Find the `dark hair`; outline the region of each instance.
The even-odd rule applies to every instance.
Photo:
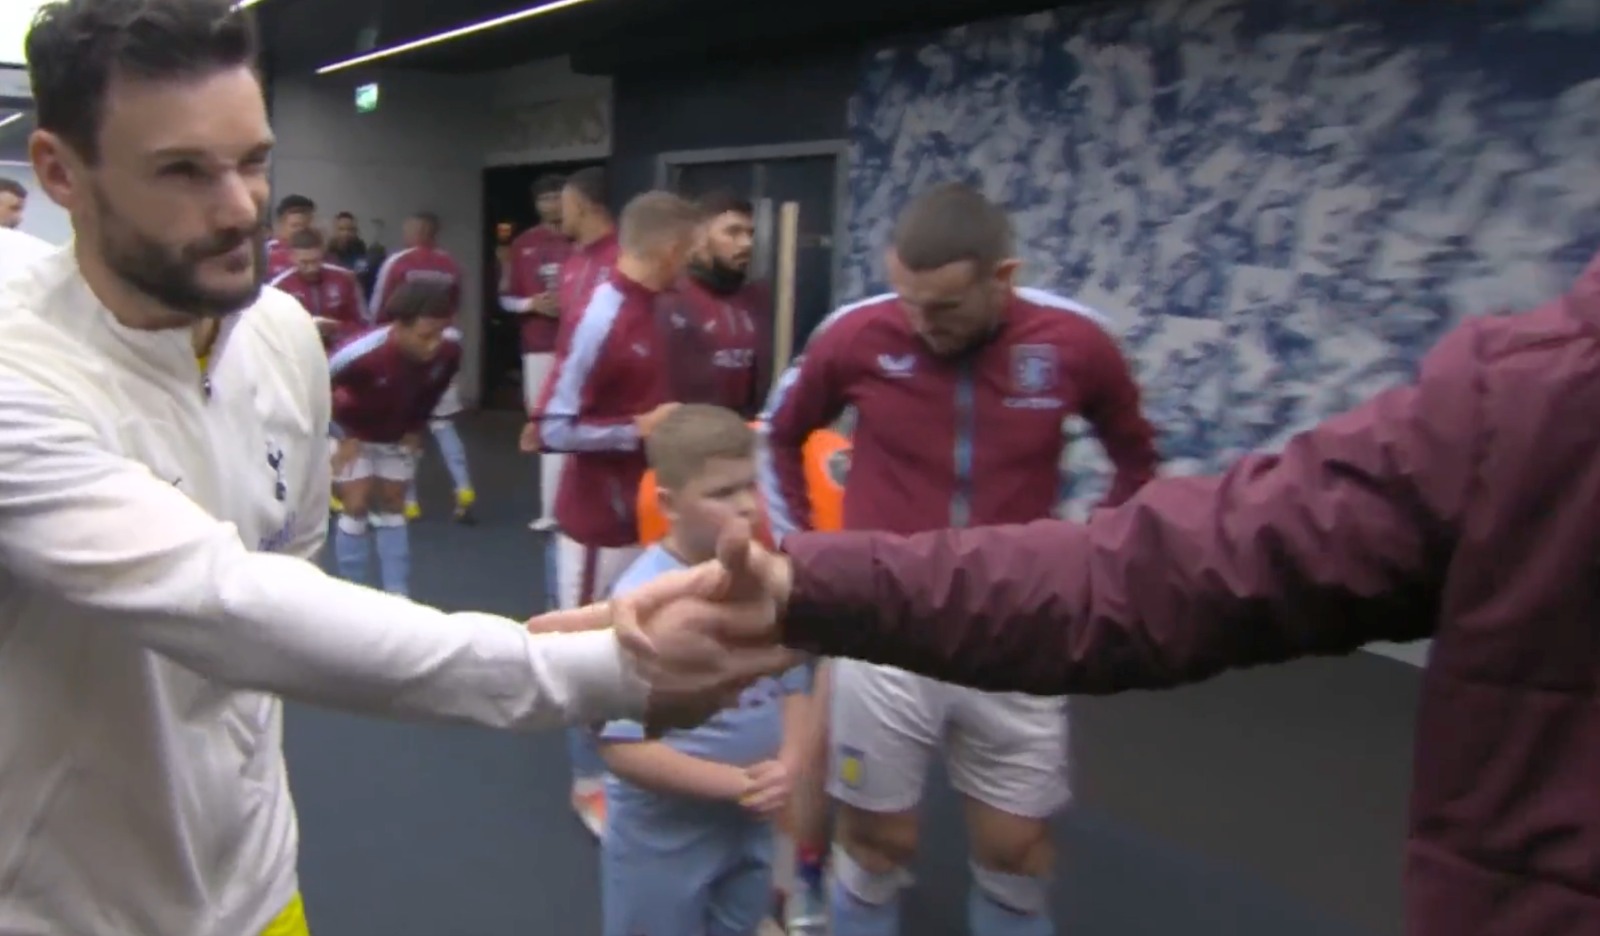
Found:
[[[21,200],[25,200],[28,196],[28,190],[22,183],[10,178],[0,177],[0,193],[10,194]]]
[[[605,172],[601,167],[589,167],[573,173],[565,180],[564,188],[572,189],[585,200],[594,206],[606,210],[609,205],[609,192]]]
[[[442,226],[438,215],[430,211],[419,211],[412,214],[411,218],[425,226],[430,236],[436,236],[440,231]]]
[[[753,217],[753,205],[748,199],[738,195],[730,190],[715,190],[699,197],[697,204],[707,221],[723,214],[732,213]]]
[[[383,313],[386,318],[399,325],[410,326],[424,319],[452,319],[452,308],[450,288],[445,284],[435,280],[405,280],[384,303]]]
[[[553,194],[558,194],[568,181],[564,176],[557,174],[546,174],[538,177],[535,181],[533,187],[533,194],[537,197]]]
[[[291,194],[280,199],[275,209],[275,217],[281,219],[292,214],[305,213],[314,213],[316,209],[315,202],[307,196],[296,194]]]
[[[303,250],[318,249],[324,247],[324,239],[321,233],[314,228],[309,227],[298,231],[290,237],[288,245],[292,250]]]
[[[150,81],[196,79],[227,70],[256,65],[259,43],[252,15],[236,9],[233,0],[55,0],[40,7],[24,42],[38,127],[57,135],[92,165],[100,159],[98,139],[111,82],[118,76]]]
[[[901,264],[910,270],[920,272],[933,270],[965,260],[974,264],[983,274],[1013,255],[1013,237],[1010,222],[1005,212],[972,187],[958,183],[942,183],[916,196],[902,212],[893,231],[892,246]]]
[[[335,220],[348,220],[355,221],[356,219],[355,215],[349,211],[340,211],[335,215]]]

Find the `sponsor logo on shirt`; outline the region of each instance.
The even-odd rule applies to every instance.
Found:
[[[909,354],[896,356],[885,353],[877,356],[878,363],[885,376],[898,379],[910,378],[913,374],[915,365],[915,355]]]
[[[864,783],[866,766],[864,753],[859,749],[843,745],[839,745],[838,750],[838,778],[841,783],[852,789],[860,789]]]

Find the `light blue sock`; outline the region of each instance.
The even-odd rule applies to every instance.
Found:
[[[417,483],[414,476],[408,483],[406,495],[406,501],[408,505],[413,504],[419,504],[417,488]]]
[[[836,874],[829,887],[831,930],[832,936],[900,936],[900,899],[897,888],[885,901],[870,903],[855,894],[843,881],[845,875]],[[835,864],[838,869],[840,850],[835,849]],[[989,936],[974,929],[973,936]]]
[[[1044,882],[1031,876],[1003,874],[992,870],[974,868],[975,882],[969,894],[968,911],[970,933],[974,936],[1054,936],[1055,930],[1045,902],[1047,897]],[[1002,895],[1010,894],[1014,898],[1003,903],[984,889],[976,878],[980,874],[991,890]],[[1013,905],[1021,905],[1036,909],[1026,910],[1014,909]]]
[[[472,485],[465,447],[452,420],[435,420],[430,423],[430,428],[457,491],[471,490]]]
[[[605,765],[601,758],[593,732],[586,728],[577,727],[568,729],[568,747],[574,780],[589,780],[601,778],[605,773]]]
[[[369,533],[366,519],[351,518],[348,514],[340,514],[335,526],[334,545],[336,567],[340,577],[353,583],[368,584],[372,549],[372,538]]]
[[[405,596],[409,594],[409,577],[410,565],[408,529],[403,514],[373,514],[371,520],[377,552],[381,584],[384,591],[394,594]]]

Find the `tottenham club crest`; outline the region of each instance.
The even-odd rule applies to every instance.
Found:
[[[287,498],[287,486],[283,463],[284,455],[283,450],[270,439],[267,442],[267,451],[266,460],[268,465],[274,473],[274,496],[277,501],[284,502]]]
[[[1011,378],[1015,394],[1026,396],[1036,396],[1055,389],[1057,381],[1058,357],[1057,349],[1051,345],[1014,345],[1011,350]]]

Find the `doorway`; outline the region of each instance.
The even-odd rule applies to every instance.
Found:
[[[483,341],[481,347],[483,384],[481,408],[522,411],[524,407],[522,390],[520,324],[516,317],[505,313],[499,307],[499,265],[497,260],[501,225],[509,225],[512,238],[538,222],[532,191],[535,180],[549,174],[568,175],[581,169],[605,165],[597,161],[489,167],[483,174],[484,224],[484,268],[482,272],[483,318]]]
[[[842,243],[848,148],[844,141],[822,141],[775,146],[669,152],[658,157],[656,185],[694,198],[714,190],[727,190],[746,195],[756,207],[757,245],[751,268],[754,275],[770,281],[777,266],[776,241],[778,206],[789,201],[799,203],[799,234],[796,259],[794,348],[798,352],[813,329],[837,306],[840,274],[837,244]]]

